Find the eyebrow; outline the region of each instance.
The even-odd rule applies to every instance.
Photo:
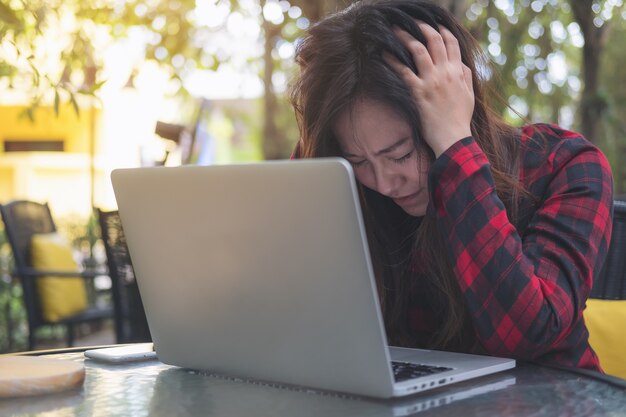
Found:
[[[399,147],[403,145],[408,141],[411,139],[408,137],[404,137],[388,147],[378,151],[374,155],[377,156],[384,154],[389,153],[393,151]],[[344,156],[348,157],[359,158],[360,156],[352,154],[348,152],[344,152]]]

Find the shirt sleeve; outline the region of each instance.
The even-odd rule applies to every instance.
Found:
[[[605,259],[610,239],[612,211],[612,177],[607,160],[601,152],[582,137],[561,140],[544,164],[548,181],[545,194],[539,197],[539,206],[521,235],[511,222],[502,202],[496,193],[494,180],[487,157],[471,136],[456,143],[434,162],[429,173],[430,213],[436,216],[440,231],[446,236],[451,261],[475,327],[478,339],[490,354],[531,360],[549,351],[567,349],[566,339],[572,328],[582,320],[582,312],[592,285],[594,272],[598,273]]]

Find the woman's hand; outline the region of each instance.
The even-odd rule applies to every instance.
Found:
[[[385,59],[405,82],[410,90],[417,107],[423,127],[424,139],[438,157],[453,144],[463,138],[471,135],[470,125],[474,106],[474,97],[471,71],[462,61],[458,41],[450,31],[441,26],[439,33],[431,26],[422,22],[417,22],[427,41],[427,47],[405,31],[395,27],[393,29],[395,34],[411,54],[418,71],[418,75],[389,54],[385,54]]]

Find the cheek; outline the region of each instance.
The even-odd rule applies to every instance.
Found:
[[[412,180],[418,184],[422,187],[426,186],[428,179],[428,173],[431,165],[429,161],[425,159],[417,161],[417,167],[414,168],[413,175],[411,176]]]
[[[404,176],[407,182],[413,184],[414,189],[416,185],[420,187],[420,188],[423,187],[427,180],[427,176],[423,173],[418,170],[414,169],[410,171],[411,172],[406,171]]]
[[[433,162],[429,156],[424,154],[420,154],[418,157],[417,162],[417,167],[418,171],[422,174],[427,174]]]
[[[421,157],[417,162],[417,172],[420,177],[421,182],[426,182],[427,180],[429,171],[432,164],[431,160],[426,157]]]
[[[354,169],[355,177],[358,182],[363,185],[371,189],[375,189],[375,185],[374,176],[365,168],[357,168],[359,169]]]

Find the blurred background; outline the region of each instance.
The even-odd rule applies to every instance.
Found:
[[[295,73],[294,52],[303,31],[327,14],[348,6],[347,0],[0,0],[0,205],[19,198],[48,203],[60,232],[70,239],[77,258],[103,263],[104,253],[93,209],[115,210],[116,206],[108,175],[115,168],[159,165],[218,164],[288,157],[299,133],[286,94],[289,82]],[[493,105],[510,123],[521,124],[525,121],[553,122],[581,132],[605,152],[614,170],[616,195],[626,192],[626,113],[626,47],[626,8],[621,0],[444,0],[436,2],[452,11],[472,31],[493,64],[494,71],[483,74],[502,96]],[[0,224],[0,352],[25,349],[27,328],[19,281],[12,274],[12,254]],[[50,331],[49,338],[61,337]]]

